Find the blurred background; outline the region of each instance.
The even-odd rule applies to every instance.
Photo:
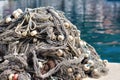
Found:
[[[81,38],[86,41],[90,44],[95,48],[102,59],[108,59],[108,61],[113,62],[120,62],[120,1],[118,0],[0,0],[0,19],[2,19],[8,15],[9,15],[15,10],[18,8],[20,8],[23,10],[28,7],[29,8],[34,8],[44,6],[52,6],[56,9],[63,11],[68,19],[74,24],[76,25],[81,32]]]

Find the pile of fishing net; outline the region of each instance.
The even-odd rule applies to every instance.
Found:
[[[15,10],[12,14],[13,15],[8,16],[0,22],[0,80],[80,80],[87,77],[99,78],[101,76],[105,75],[109,71],[106,67],[107,63],[107,60],[101,60],[99,56],[93,47],[86,42],[80,39],[80,31],[68,20],[66,18],[63,14],[63,12],[58,11],[50,7],[42,7],[40,8],[31,9],[27,8],[24,13],[21,9],[19,9]]]

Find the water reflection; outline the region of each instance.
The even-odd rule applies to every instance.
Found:
[[[106,58],[110,61],[116,62],[120,62],[120,24],[120,14],[119,16],[120,8],[120,2],[114,2],[116,1],[110,2],[106,0],[58,0],[60,1],[56,0],[0,0],[0,19],[1,19],[12,13],[14,9],[20,8],[24,11],[26,7],[33,8],[43,6],[52,6],[59,10],[61,10],[65,12],[66,17],[80,29],[82,34],[81,33],[81,37],[96,48],[98,53],[100,54],[103,59]]]

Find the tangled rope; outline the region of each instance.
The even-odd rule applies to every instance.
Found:
[[[106,59],[102,61],[97,53],[93,47],[86,42],[80,39],[80,31],[68,20],[66,18],[63,14],[63,12],[58,11],[53,8],[49,7],[41,7],[39,8],[31,9],[27,8],[23,13],[21,9],[19,9],[15,10],[12,15],[9,16],[4,19],[0,22],[0,80],[80,80],[88,76],[89,77],[98,78],[102,75],[107,75],[105,74],[109,71],[106,67],[107,63]]]

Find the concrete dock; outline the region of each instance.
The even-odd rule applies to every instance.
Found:
[[[109,70],[108,75],[104,76],[100,77],[102,78],[97,79],[87,78],[82,80],[120,80],[120,63],[109,63],[107,67],[109,68]]]

